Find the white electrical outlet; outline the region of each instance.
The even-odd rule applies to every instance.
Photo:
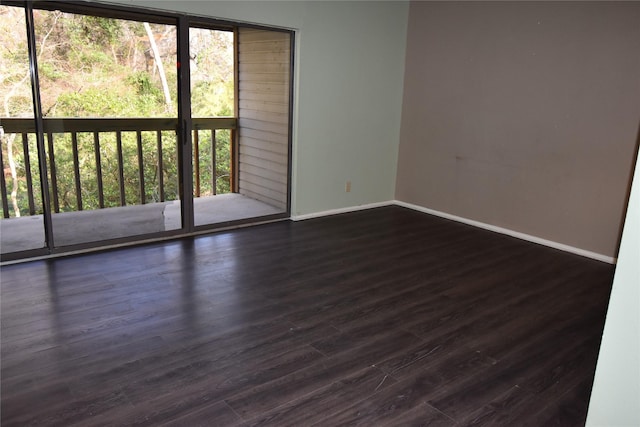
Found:
[[[351,192],[351,182],[349,179],[347,182],[346,180],[345,188],[345,192]]]

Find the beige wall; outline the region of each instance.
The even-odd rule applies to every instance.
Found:
[[[399,200],[609,256],[615,256],[626,202],[640,116],[640,3],[594,2],[512,2],[413,2],[410,9],[396,195]]]

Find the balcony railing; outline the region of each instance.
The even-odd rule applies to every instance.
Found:
[[[170,118],[47,118],[43,120],[50,199],[53,212],[75,211],[156,202],[179,199],[178,144],[177,132],[179,120]],[[34,120],[21,118],[0,118],[0,126],[3,132],[0,159],[3,169],[0,181],[3,217],[19,216],[21,210],[32,215],[42,212],[42,205]],[[194,118],[192,122],[194,197],[235,191],[234,133],[237,125],[237,118]],[[10,191],[7,180],[12,181]]]

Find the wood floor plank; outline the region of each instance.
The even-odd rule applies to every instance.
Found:
[[[453,420],[425,403],[428,396],[438,389],[444,387],[454,380],[466,377],[468,373],[480,369],[484,369],[488,366],[484,360],[475,353],[468,352],[454,362],[459,370],[455,372],[444,372],[440,374],[418,374],[414,377],[400,381],[383,390],[379,391],[366,400],[351,404],[347,403],[338,411],[327,416],[323,421],[323,425],[374,425],[388,423],[394,423],[407,415],[411,420],[420,419],[430,420],[443,425],[454,425]]]
[[[389,377],[375,367],[367,367],[326,386],[311,392],[266,412],[247,422],[247,426],[274,426],[283,427],[287,426],[294,427],[304,425],[312,425],[316,423],[325,423],[328,414],[335,412],[347,402],[355,402],[365,399],[376,392],[385,388],[394,383],[394,379]]]
[[[392,331],[385,336],[369,340],[366,344],[351,348],[317,363],[311,364],[308,368],[300,370],[271,382],[260,385],[250,390],[231,397],[225,400],[243,419],[250,419],[255,418],[262,412],[269,411],[292,400],[326,386],[344,377],[349,377],[367,366],[373,366],[380,361],[395,354],[401,350],[403,346],[416,342],[417,338],[410,334]]]
[[[396,417],[391,417],[391,420],[387,421],[379,425],[390,426],[419,427],[446,427],[459,425],[448,417],[426,404],[423,404],[410,411],[404,411]]]
[[[528,413],[530,410],[530,402],[537,400],[536,397],[516,386],[515,386],[491,401],[479,409],[467,415],[463,422],[464,425],[471,426],[500,426],[523,425],[523,421],[532,414]],[[543,406],[541,401],[537,404]]]
[[[240,425],[536,425],[580,426],[584,422],[613,275],[613,266],[399,207],[387,207],[296,222],[285,221],[172,241],[2,267],[0,289],[0,375],[1,425],[5,426],[42,425]]]
[[[186,414],[174,420],[161,423],[162,427],[177,427],[181,426],[200,427],[209,427],[213,425],[229,427],[240,426],[245,425],[236,414],[223,401],[204,405],[200,409],[188,411]]]

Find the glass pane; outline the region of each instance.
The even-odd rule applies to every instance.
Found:
[[[65,246],[162,232],[181,228],[178,182],[177,98],[176,26],[52,11],[35,10],[34,15],[41,95],[44,120],[54,238],[55,246]]]
[[[235,146],[234,142],[235,134],[231,128],[220,123],[216,118],[234,116],[234,36],[233,32],[190,27],[191,91],[192,117],[197,118],[193,139],[194,222],[196,226],[225,222],[255,215],[240,203],[244,197],[234,192],[234,184],[236,169],[233,163]]]
[[[191,108],[193,117],[234,117],[234,41],[233,32],[198,28],[189,28],[189,44],[191,79]]]
[[[1,189],[2,203],[0,207],[0,247],[2,254],[20,251],[44,248],[45,242],[43,212],[34,118],[24,8],[0,6],[0,93],[2,104],[0,119],[1,164],[3,173]]]
[[[51,11],[35,10],[34,14],[42,107],[44,117],[64,117],[79,118],[112,117],[116,118],[135,117],[177,117],[176,26]]]

